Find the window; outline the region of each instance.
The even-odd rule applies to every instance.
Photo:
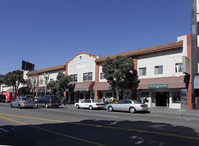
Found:
[[[105,73],[100,73],[100,79],[105,79],[104,74]]]
[[[181,103],[181,95],[180,91],[176,92],[173,92],[172,95],[172,102],[175,103]]]
[[[155,75],[159,74],[163,74],[163,65],[159,66],[155,66]]]
[[[139,75],[142,76],[146,75],[146,67],[142,68],[139,68]]]
[[[40,83],[42,86],[43,82],[43,79],[40,79]]]
[[[83,76],[83,81],[91,81],[92,79],[92,72],[88,72],[90,73],[84,73]]]
[[[50,82],[53,81],[54,81],[51,77]]]
[[[70,81],[73,82],[77,82],[77,74],[73,74],[75,75],[70,75]]]
[[[181,72],[183,72],[183,64],[181,63],[176,63],[175,66],[175,71],[176,73]]]

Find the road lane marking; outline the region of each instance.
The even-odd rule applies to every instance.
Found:
[[[190,139],[199,141],[199,137],[189,136],[176,134],[161,132],[152,131],[142,130],[136,129],[132,129],[117,127],[110,126],[100,125],[91,124],[81,123],[75,123],[67,121],[54,120],[50,119],[39,118],[33,117],[20,116],[14,115],[4,114],[0,113],[0,115],[15,117],[23,118],[28,119],[33,119],[37,120],[50,121],[61,123],[65,123],[77,125],[87,126],[100,128],[104,128],[117,130],[128,131],[141,133],[150,134],[159,135],[166,136],[175,137],[187,139]]]
[[[95,145],[101,146],[105,146],[106,145],[95,142],[80,138],[69,135],[54,131],[39,127],[31,125],[29,125],[29,124],[14,120],[13,119],[2,116],[0,116],[0,118],[5,119],[10,121],[15,122],[22,125],[30,126],[30,127],[44,131],[58,135],[59,135],[69,138],[73,139],[87,143],[89,143]]]
[[[5,132],[8,133],[9,131],[5,129],[1,128],[0,129],[0,130]]]

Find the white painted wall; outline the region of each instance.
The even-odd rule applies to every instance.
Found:
[[[178,41],[183,40],[183,50],[174,50],[162,52],[150,54],[139,56],[137,61],[138,75],[139,75],[139,67],[140,68],[146,67],[146,75],[144,76],[139,76],[139,77],[139,79],[152,78],[166,77],[177,76],[183,75],[183,73],[176,73],[175,70],[175,64],[178,63],[182,63],[182,56],[187,56],[187,37],[185,36],[181,36],[183,37],[178,37]],[[155,76],[155,66],[161,66],[159,65],[163,65],[163,74],[157,74]]]
[[[95,62],[96,58],[87,54],[80,54],[76,56],[74,56],[76,57],[72,59],[68,64],[68,74],[69,76],[75,74],[79,75],[78,76],[77,82],[83,82],[83,73],[93,72],[92,73],[92,81],[95,81]]]
[[[48,72],[45,73],[49,75],[47,82],[48,84],[50,81],[50,79],[54,79],[52,80],[56,81],[58,73],[60,72],[64,72],[62,73],[65,74],[65,70],[58,70],[54,71]],[[44,86],[46,86],[45,81],[44,72],[43,74],[39,74],[39,87]],[[40,81],[42,79],[43,81],[42,85]]]
[[[103,73],[102,68],[102,64],[99,64],[99,82],[106,82],[108,80],[104,79],[100,79],[100,74]]]
[[[197,18],[197,22],[199,22],[199,0],[196,1],[196,6]]]

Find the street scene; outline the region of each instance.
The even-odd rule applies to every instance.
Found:
[[[161,145],[165,146],[176,145],[180,145],[184,146],[189,145],[197,146],[199,142],[199,129],[198,125],[199,121],[199,114],[197,111],[191,112],[180,110],[179,111],[166,109],[157,108],[150,109],[150,112],[144,113],[115,112],[108,112],[105,110],[101,110],[77,109],[72,105],[61,106],[60,108],[33,108],[35,109],[28,108],[26,109],[10,108],[8,103],[0,103],[0,118],[1,116],[0,125],[0,144],[3,145],[76,145],[150,145],[157,146]]]
[[[145,146],[199,146],[199,0],[168,0],[164,1],[146,0],[139,1],[127,0],[28,0],[0,0],[0,7],[0,125],[0,145],[29,146],[56,146],[75,145],[124,146],[132,145]]]

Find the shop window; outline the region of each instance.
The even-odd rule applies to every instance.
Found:
[[[172,95],[172,102],[175,103],[181,103],[181,93],[179,92],[173,92]]]
[[[84,73],[83,76],[83,81],[92,81],[92,72],[88,72],[90,73]]]
[[[176,73],[181,72],[183,72],[183,64],[181,63],[176,63],[175,66],[175,71]]]
[[[70,75],[70,81],[73,82],[77,82],[77,74],[73,74],[75,75]]]
[[[104,74],[105,73],[100,73],[100,79],[105,79]]]
[[[139,75],[142,76],[146,75],[146,67],[142,68],[139,68]]]
[[[155,75],[159,74],[163,74],[163,65],[159,65],[161,66],[155,66]]]
[[[43,85],[43,79],[40,79],[40,85]]]
[[[108,98],[112,97],[112,93],[106,93],[106,98]]]

